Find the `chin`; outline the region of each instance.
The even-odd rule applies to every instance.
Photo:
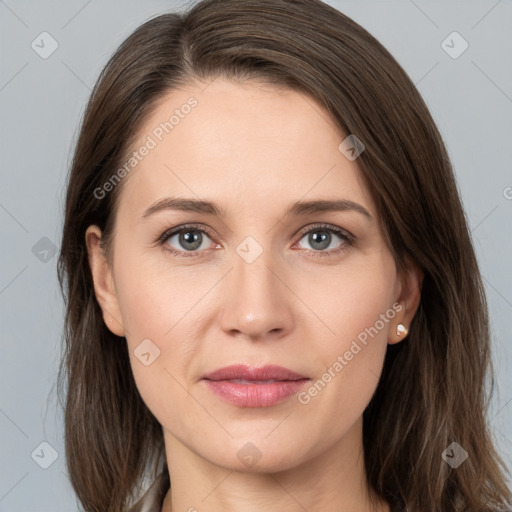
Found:
[[[289,470],[301,464],[307,455],[299,452],[299,448],[304,448],[304,445],[298,442],[296,446],[282,443],[280,438],[273,441],[264,438],[270,430],[265,435],[260,438],[254,436],[249,439],[232,439],[228,445],[224,444],[214,451],[206,454],[206,458],[212,463],[228,470],[246,473],[274,473]]]

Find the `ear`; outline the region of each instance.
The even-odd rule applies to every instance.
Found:
[[[92,225],[87,228],[85,235],[89,264],[92,274],[96,298],[102,310],[104,321],[110,331],[118,336],[125,336],[125,330],[123,324],[111,269],[104,255],[103,250],[100,246],[100,242],[102,233],[98,226]]]
[[[399,276],[400,287],[401,291],[397,300],[402,307],[399,312],[395,315],[393,322],[390,322],[390,331],[388,335],[388,344],[395,344],[401,342],[406,336],[419,305],[421,297],[421,290],[424,274],[417,264],[408,257],[406,259],[406,269]],[[397,328],[400,323],[405,329],[397,332]]]

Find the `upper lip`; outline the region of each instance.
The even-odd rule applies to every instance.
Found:
[[[286,381],[294,381],[308,378],[286,368],[276,365],[268,365],[261,367],[252,367],[240,364],[225,367],[218,369],[204,376],[203,379],[218,381],[225,380],[241,379],[251,381],[267,380]]]

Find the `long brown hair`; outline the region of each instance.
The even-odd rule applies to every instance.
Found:
[[[93,223],[101,227],[106,255],[111,247],[117,201],[123,183],[101,198],[95,193],[122,164],[144,120],[163,96],[180,85],[198,79],[206,82],[220,76],[238,80],[255,78],[274,85],[293,88],[323,104],[343,134],[355,134],[367,147],[356,161],[378,210],[384,235],[400,270],[410,257],[424,272],[420,304],[404,342],[388,346],[381,381],[363,416],[364,459],[369,486],[397,511],[490,511],[511,503],[504,475],[508,470],[496,451],[486,417],[494,386],[487,305],[482,281],[447,151],[428,109],[408,75],[384,47],[356,22],[319,0],[205,0],[192,6],[187,12],[162,14],[144,23],[126,39],[107,63],[95,86],[85,112],[67,184],[64,227],[57,272],[65,303],[65,351],[59,373],[60,392],[66,383],[65,410],[65,447],[70,480],[86,512],[121,512],[152,461],[155,468],[164,455],[162,428],[139,396],[131,371],[126,342],[107,329],[95,296],[84,237],[85,229]],[[455,469],[444,461],[441,454],[455,441],[469,454],[467,460]]]

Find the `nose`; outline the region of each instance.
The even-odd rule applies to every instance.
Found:
[[[264,250],[255,260],[249,263],[236,253],[233,257],[234,268],[227,274],[223,289],[221,321],[223,330],[229,335],[254,341],[280,338],[288,334],[292,330],[294,323],[294,317],[293,304],[297,303],[290,286],[287,282],[287,274],[279,264],[272,260],[271,250]]]

